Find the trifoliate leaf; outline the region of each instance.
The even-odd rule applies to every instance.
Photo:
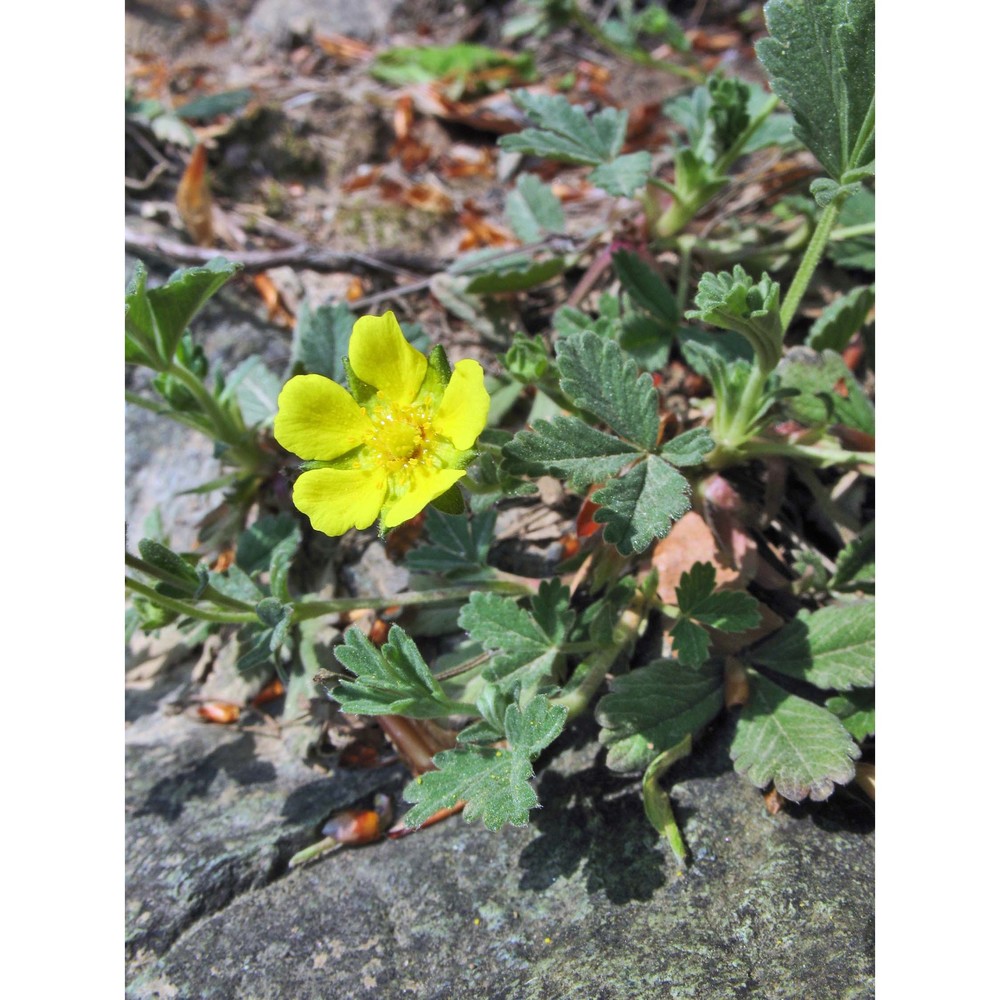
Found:
[[[508,196],[505,208],[505,214],[514,232],[523,243],[535,243],[550,234],[561,234],[565,228],[565,219],[561,203],[549,187],[534,174],[521,174],[515,187]]]
[[[771,0],[763,8],[770,37],[757,43],[757,56],[770,77],[772,88],[790,109],[796,121],[795,132],[834,179],[840,181],[849,170],[865,165],[874,157],[875,33],[875,0]]]
[[[615,272],[622,284],[622,289],[628,293],[633,304],[645,310],[665,327],[671,330],[676,327],[679,317],[677,303],[672,291],[655,270],[637,254],[626,250],[618,250],[611,255]]]
[[[659,452],[660,456],[673,465],[679,467],[689,467],[701,464],[704,458],[714,448],[714,442],[707,428],[695,428],[679,435],[662,446]]]
[[[437,754],[433,759],[438,770],[428,772],[411,781],[403,791],[403,798],[414,805],[403,819],[407,827],[415,828],[439,811],[465,801],[464,817],[468,822],[480,818],[488,829],[497,830],[505,824],[524,826],[528,820],[528,811],[538,805],[537,796],[530,783],[533,773],[531,762],[563,729],[567,712],[564,707],[551,705],[543,696],[535,696],[523,710],[516,704],[508,704],[504,716],[504,729],[509,748],[494,748],[466,745]]]
[[[616,197],[632,197],[638,188],[644,188],[648,181],[652,166],[651,154],[646,150],[618,156],[609,163],[596,167],[589,176],[590,183]]]
[[[293,336],[290,370],[294,368],[308,374],[320,374],[345,386],[347,381],[342,359],[347,356],[350,337],[356,317],[347,305],[341,301],[334,306],[322,305],[312,311],[304,300],[299,312]]]
[[[412,572],[434,573],[452,577],[476,575],[488,569],[487,559],[492,541],[496,517],[496,510],[484,511],[469,518],[463,515],[448,515],[429,508],[423,528],[429,542],[410,551],[406,557],[407,568]]]
[[[853,334],[861,328],[875,302],[875,293],[874,286],[859,286],[830,303],[812,325],[806,341],[807,345],[817,351],[830,350],[840,353],[845,349]]]
[[[527,691],[535,690],[541,684],[555,680],[555,673],[562,660],[561,644],[565,639],[575,619],[575,613],[569,610],[569,591],[557,581],[544,581],[531,601],[531,612],[519,606],[514,598],[492,593],[474,592],[460,613],[459,625],[468,631],[471,638],[493,654],[484,672],[486,680],[500,684],[503,690],[508,690],[517,682]]]
[[[519,431],[503,449],[507,467],[511,473],[535,476],[548,474],[567,479],[572,489],[585,490],[593,484],[607,480],[639,454],[634,447],[617,438],[591,427],[575,417],[556,416],[552,421],[540,421],[534,429]]]
[[[859,743],[875,733],[875,689],[862,689],[830,697],[825,703],[826,707],[839,718],[844,726]]]
[[[797,803],[807,797],[821,802],[832,794],[835,784],[848,784],[854,777],[854,762],[860,755],[860,750],[839,720],[828,710],[790,693],[752,671],[750,700],[741,710],[730,752],[736,772],[747,776],[754,785],[762,789],[773,781],[777,793]]]
[[[400,714],[416,718],[435,718],[462,711],[472,713],[472,707],[453,703],[446,696],[411,638],[397,625],[392,625],[387,642],[380,648],[376,648],[355,625],[344,634],[344,644],[334,649],[337,660],[357,677],[353,680],[340,680],[328,692],[346,712],[367,715]]]
[[[537,128],[528,128],[517,134],[504,136],[498,141],[503,150],[532,154],[574,164],[596,165],[612,161],[619,153],[624,141],[627,122],[627,112],[606,108],[589,119],[581,107],[572,105],[561,95],[534,94],[524,90],[512,92],[513,99]]]
[[[765,371],[772,371],[781,356],[783,330],[780,315],[780,288],[765,272],[757,283],[738,263],[731,272],[709,273],[702,275],[695,298],[697,309],[686,313],[687,318],[699,318],[707,323],[742,334],[749,341]]]
[[[675,745],[685,736],[699,731],[721,711],[724,703],[722,670],[717,663],[708,663],[694,669],[685,667],[673,660],[661,659],[610,681],[610,693],[601,698],[594,713],[601,726],[600,742],[608,748],[607,766],[614,771],[632,771],[644,768],[663,751]]]
[[[838,555],[835,574],[829,584],[830,590],[845,591],[856,590],[871,594],[875,593],[875,524],[871,521],[858,536],[847,544]]]
[[[158,370],[164,370],[169,367],[186,328],[210,297],[238,271],[241,265],[231,263],[217,256],[203,266],[176,271],[163,285],[153,289],[146,288],[146,269],[142,263],[137,263],[133,279],[126,293],[125,313],[126,363],[144,363]]]
[[[789,676],[807,681],[821,688],[843,691],[852,688],[873,686],[875,676],[875,601],[866,599],[827,607],[814,612],[804,611],[748,654],[751,662]]]
[[[593,518],[596,523],[605,524],[603,540],[615,545],[624,556],[644,551],[654,538],[664,537],[669,531],[672,522],[680,518],[690,507],[690,488],[685,477],[657,456],[651,456],[622,477],[612,481],[593,495],[592,500],[600,506]]]
[[[640,375],[636,364],[613,342],[587,331],[557,340],[557,351],[561,388],[573,402],[605,423],[623,438],[649,450],[655,447],[659,426],[658,396],[651,375],[645,372]]]

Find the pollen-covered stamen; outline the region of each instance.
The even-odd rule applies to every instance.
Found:
[[[369,415],[373,429],[368,445],[371,456],[376,463],[392,474],[418,462],[425,462],[428,457],[427,450],[435,435],[431,427],[430,414],[425,406],[415,405],[398,405],[387,401],[380,392],[370,408]]]

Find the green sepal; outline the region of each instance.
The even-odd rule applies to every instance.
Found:
[[[370,385],[359,378],[354,371],[346,354],[342,359],[342,363],[349,392],[360,405],[364,405],[376,395],[377,391],[375,387]]]

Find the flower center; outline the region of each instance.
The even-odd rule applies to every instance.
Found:
[[[415,405],[397,405],[378,397],[373,403],[370,416],[373,427],[373,433],[368,443],[373,459],[387,471],[393,473],[412,463],[424,460],[423,452],[434,436],[427,407]]]

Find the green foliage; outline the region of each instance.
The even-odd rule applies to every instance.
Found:
[[[565,218],[560,201],[552,192],[550,187],[533,174],[520,174],[514,189],[508,195],[505,208],[506,217],[518,238],[524,243],[534,243],[551,234],[561,234],[565,228]]]
[[[852,336],[863,326],[869,313],[875,302],[875,293],[874,286],[859,286],[830,303],[812,325],[806,341],[807,345],[817,351],[831,350],[840,353],[845,349]]]
[[[340,703],[343,711],[368,715],[398,714],[416,718],[436,718],[459,712],[473,712],[472,706],[459,705],[448,699],[412,639],[395,623],[390,629],[387,641],[381,648],[376,648],[357,627],[350,627],[344,635],[344,643],[335,650],[336,659],[355,675],[355,679],[342,679],[329,689],[330,696]]]
[[[826,700],[825,705],[842,723],[851,735],[860,743],[875,733],[875,689],[860,689],[832,696]]]
[[[702,463],[705,457],[714,448],[714,443],[707,428],[699,427],[683,433],[664,444],[660,450],[660,456],[673,465],[679,467],[685,467],[696,466]]]
[[[491,572],[487,560],[494,533],[496,510],[488,510],[472,516],[444,514],[432,509],[427,511],[424,527],[428,542],[407,553],[406,564],[411,572],[432,573],[455,579],[475,578]]]
[[[875,239],[873,233],[848,238],[831,240],[827,252],[831,261],[844,268],[858,269],[875,272]],[[844,202],[838,220],[840,226],[845,228],[873,225],[875,221],[875,194],[866,187],[863,187]]]
[[[301,540],[301,530],[295,518],[287,512],[279,515],[262,517],[240,534],[236,550],[236,562],[248,574],[258,573],[270,567],[272,560],[272,553],[280,547],[289,547],[289,538],[293,552]]]
[[[709,563],[695,563],[688,572],[682,573],[677,591],[678,619],[670,632],[674,651],[681,664],[692,667],[698,666],[708,658],[710,638],[705,626],[727,632],[740,632],[756,627],[762,619],[756,602],[748,593],[732,591],[715,591],[715,568]]]
[[[834,605],[812,612],[800,611],[796,618],[752,650],[748,655],[751,662],[787,676],[807,681],[819,687],[841,691],[874,685],[875,607],[873,599]]]
[[[856,538],[849,542],[838,554],[835,573],[829,585],[831,590],[842,591],[854,590],[870,594],[875,593],[875,526],[873,521],[863,529]]]
[[[377,54],[370,70],[373,76],[387,83],[399,86],[443,80],[454,81],[448,93],[454,100],[468,92],[473,93],[504,88],[512,82],[527,82],[535,78],[534,59],[528,51],[517,55],[500,52],[492,48],[463,42],[447,46],[402,47],[383,50]],[[507,69],[510,73],[505,77],[483,71]]]
[[[600,742],[608,748],[607,766],[616,771],[634,771],[644,769],[662,752],[675,745],[686,736],[696,734],[723,709],[723,679],[719,663],[710,662],[688,667],[669,659],[662,659],[611,680],[609,693],[600,699],[594,712],[601,727]]]
[[[348,355],[348,345],[355,317],[348,306],[341,302],[335,306],[323,305],[312,311],[304,300],[299,311],[293,337],[290,368],[290,372],[322,375],[346,386],[347,382],[343,360]]]
[[[623,289],[628,293],[633,304],[641,307],[660,323],[672,335],[680,319],[675,295],[657,272],[638,254],[625,250],[618,250],[612,253],[612,261],[615,272],[622,284]]]
[[[522,259],[511,259],[500,265],[493,265],[487,270],[470,278],[466,286],[466,291],[477,295],[509,293],[533,288],[546,282],[562,273],[567,265],[561,256],[538,260]]]
[[[755,672],[751,672],[751,698],[741,711],[730,752],[736,771],[747,776],[754,785],[763,788],[772,782],[779,794],[792,801],[798,802],[807,797],[819,802],[831,796],[835,784],[846,784],[854,778],[854,762],[860,755],[860,751],[843,725],[830,711],[785,690]]]
[[[764,9],[770,37],[758,42],[757,55],[768,74],[773,88],[794,114],[796,135],[815,155],[833,179],[846,183],[852,170],[868,165],[874,156],[874,64],[875,0],[769,0]]]
[[[827,349],[820,354],[807,347],[797,347],[790,350],[778,367],[778,374],[782,388],[796,390],[796,394],[786,399],[783,405],[792,418],[808,426],[824,427],[835,422],[861,430],[868,434],[875,434],[874,409],[855,378],[838,353]],[[843,386],[847,392],[846,398],[837,390]]]
[[[530,783],[533,776],[532,760],[561,733],[566,717],[566,709],[550,703],[540,694],[527,703],[523,710],[516,704],[507,705],[503,718],[503,732],[508,744],[508,748],[494,748],[466,745],[437,754],[433,759],[438,770],[425,773],[409,783],[402,794],[413,806],[403,820],[409,828],[417,827],[439,811],[465,801],[464,817],[468,822],[480,818],[488,829],[497,830],[505,824],[524,826],[528,820],[528,812],[538,805],[537,795]]]

